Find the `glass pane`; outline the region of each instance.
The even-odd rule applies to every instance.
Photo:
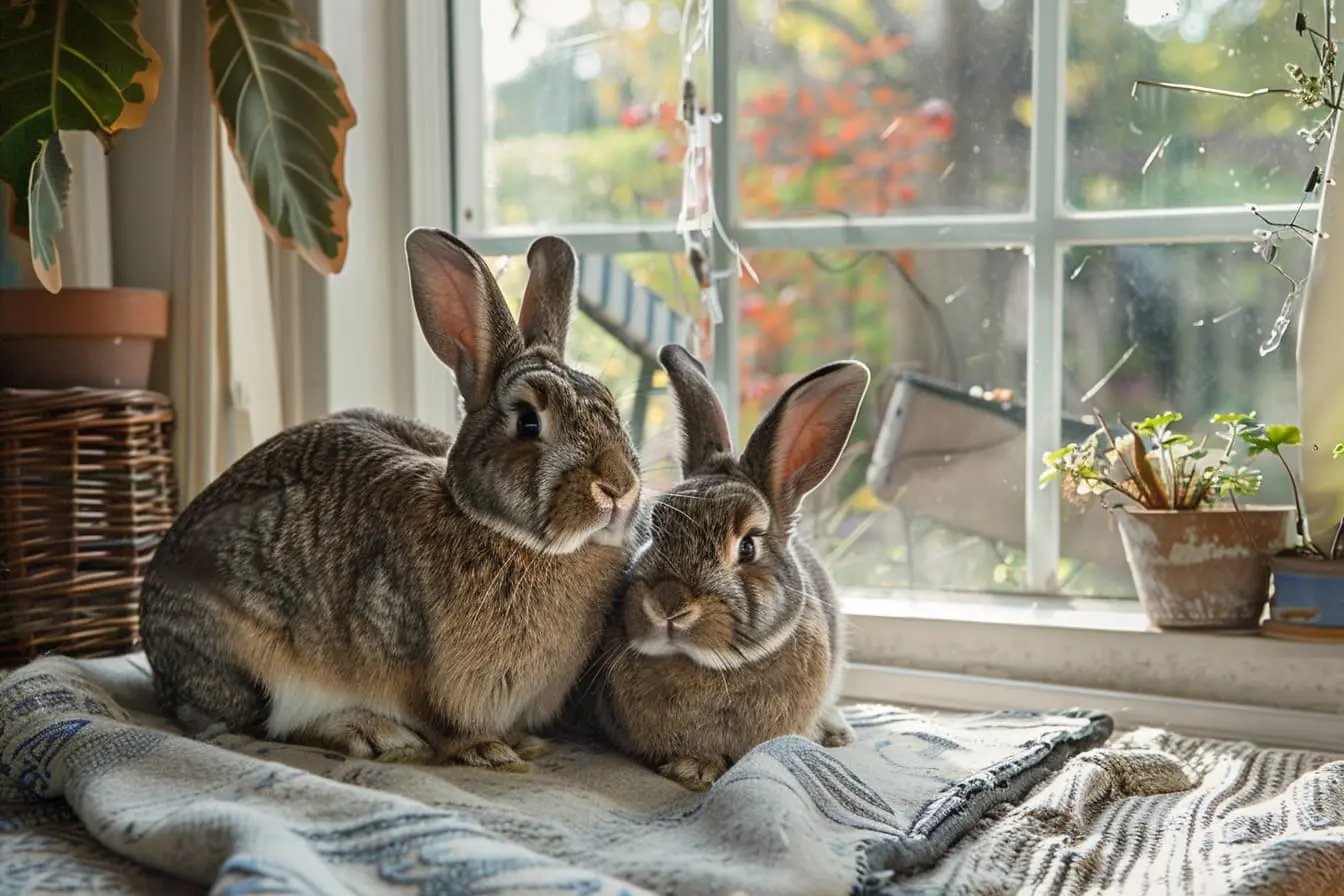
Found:
[[[1241,92],[1293,86],[1284,69],[1288,62],[1318,71],[1310,43],[1297,35],[1293,27],[1298,4],[1255,0],[1125,0],[1075,0],[1068,4],[1069,34],[1067,82],[1068,125],[1066,187],[1068,202],[1081,209],[1180,207],[1299,201],[1309,167],[1324,164],[1325,148],[1312,153],[1296,131],[1313,126],[1324,115],[1322,110],[1304,111],[1296,100],[1282,95],[1235,99],[1143,87],[1130,97],[1136,79],[1183,83]],[[1308,12],[1318,12],[1322,4],[1310,3]]]
[[[580,256],[578,278],[579,312],[574,319],[567,347],[568,359],[575,367],[603,381],[611,389],[641,459],[642,470],[647,487],[658,490],[675,482],[678,436],[665,376],[657,362],[657,350],[667,341],[685,342],[686,329],[693,319],[681,313],[686,297],[696,294],[693,281],[683,273],[677,256],[652,253]],[[500,285],[516,315],[528,274],[524,256],[490,257],[486,261],[498,272]]]
[[[1218,430],[1209,420],[1215,413],[1256,411],[1261,421],[1297,423],[1295,351],[1296,329],[1289,329],[1277,349],[1261,354],[1291,283],[1242,244],[1138,245],[1074,248],[1066,254],[1064,306],[1064,408],[1066,415],[1085,416],[1098,409],[1113,425],[1120,416],[1130,422],[1169,410],[1182,413],[1181,430],[1195,437]],[[1075,564],[1067,589],[1085,593],[1132,595],[1132,587],[1119,550],[1118,534],[1111,533],[1112,556],[1097,569],[1086,570]],[[1256,461],[1265,481],[1254,503],[1291,504],[1293,498],[1285,473],[1273,464]],[[1284,271],[1305,271],[1309,252],[1305,244],[1290,241],[1279,255]],[[1079,512],[1067,504],[1063,513],[1066,531]]]
[[[556,0],[523,4],[493,0],[481,3],[482,12],[486,139],[484,146],[484,229],[523,227],[541,230],[568,225],[674,221],[680,209],[682,158],[685,142],[675,116],[681,93],[680,5],[639,0]],[[707,64],[697,66],[692,76],[708,101]]]
[[[1026,206],[1029,186],[1032,3],[1028,0],[910,0],[901,3],[840,0],[818,3],[795,0],[744,0],[737,5],[743,20],[735,56],[738,61],[740,183],[745,219],[769,219],[848,215],[876,216],[960,210],[1022,211]]]
[[[1022,585],[1024,536],[1025,407],[1027,264],[1022,250],[951,251],[779,252],[751,254],[762,285],[742,283],[741,386],[741,442],[790,382],[825,362],[850,357],[865,360],[875,376],[847,451],[835,473],[805,501],[803,529],[842,586],[1012,590]]]

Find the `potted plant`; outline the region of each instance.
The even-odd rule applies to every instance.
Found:
[[[139,0],[117,4],[77,3],[66,0],[14,0],[0,5],[0,180],[7,186],[11,233],[29,243],[33,271],[42,288],[0,290],[0,385],[58,388],[68,385],[144,386],[153,341],[167,335],[167,295],[151,290],[63,290],[57,243],[73,173],[62,145],[62,133],[91,131],[110,153],[120,132],[143,126],[158,96],[163,61],[141,32]],[[334,63],[314,42],[286,0],[204,0],[206,55],[214,104],[263,226],[276,244],[296,250],[319,273],[339,272],[347,251],[350,200],[344,180],[344,146],[356,117]]]
[[[1209,452],[1205,444],[1170,428],[1183,418],[1179,413],[1168,412],[1113,431],[1099,413],[1100,428],[1081,443],[1072,443],[1045,456],[1041,487],[1059,477],[1067,500],[1080,505],[1096,495],[1117,520],[1125,556],[1142,606],[1152,623],[1160,628],[1249,629],[1258,625],[1268,596],[1270,575],[1269,556],[1285,544],[1292,508],[1240,507],[1234,497],[1256,495],[1262,478],[1258,470],[1235,463],[1235,448],[1254,418],[1247,414],[1218,415],[1212,419],[1226,428],[1219,434],[1226,443],[1221,451]],[[1121,504],[1107,503],[1110,497],[1121,498]]]
[[[1344,519],[1337,525],[1324,542],[1318,543],[1308,533],[1299,490],[1293,472],[1281,449],[1303,444],[1299,427],[1288,425],[1252,426],[1240,434],[1251,455],[1271,453],[1282,463],[1294,491],[1297,542],[1271,557],[1273,592],[1270,602],[1270,615],[1262,627],[1266,635],[1307,640],[1344,640]],[[1335,461],[1344,455],[1344,441],[1335,445],[1331,453]]]

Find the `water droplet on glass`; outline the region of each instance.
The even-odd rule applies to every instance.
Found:
[[[1205,324],[1205,320],[1201,319],[1194,322],[1193,326],[1198,327],[1203,327]]]
[[[1206,148],[1205,144],[1201,143],[1197,148],[1197,152],[1202,155],[1206,153]]]
[[[1085,267],[1091,256],[1090,255],[1084,257],[1080,263],[1075,267],[1069,277],[1069,280],[1072,281],[1076,279]]]
[[[972,146],[972,154],[980,154],[981,150],[980,146],[977,144]]]
[[[944,303],[949,305],[966,292],[967,287],[963,285],[952,293],[948,295],[944,298]]]

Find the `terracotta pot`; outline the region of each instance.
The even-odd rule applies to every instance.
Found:
[[[1284,636],[1344,636],[1344,562],[1288,556],[1272,558],[1273,592],[1270,603],[1270,617],[1265,626],[1265,633]]]
[[[51,389],[78,387],[138,389],[147,388],[154,343],[168,335],[168,293],[155,290],[124,288],[93,289],[67,288],[54,295],[40,289],[0,289],[0,387]]]
[[[1255,628],[1260,621],[1268,595],[1271,556],[1286,545],[1293,518],[1293,508],[1252,507],[1243,509],[1240,520],[1234,510],[1155,511],[1131,507],[1115,512],[1126,557],[1142,605],[1151,622],[1160,628]]]

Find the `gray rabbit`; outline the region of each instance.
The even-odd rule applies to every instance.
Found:
[[[466,413],[456,437],[376,410],[352,410],[287,429],[243,456],[191,503],[169,531],[146,573],[141,602],[141,636],[160,696],[190,731],[215,726],[387,761],[452,761],[484,767],[521,769],[547,746],[533,734],[554,718],[597,643],[612,594],[639,535],[639,463],[608,388],[563,362],[574,296],[576,260],[570,245],[557,237],[540,238],[526,253],[530,274],[516,324],[484,259],[450,233],[418,228],[405,239],[412,295],[423,334],[439,358],[454,371]]]
[[[836,705],[846,644],[832,581],[817,556],[794,532],[801,500],[827,478],[845,447],[871,376],[866,366],[853,360],[821,366],[788,388],[753,432],[740,458],[734,454],[723,410],[700,364],[680,346],[668,345],[659,352],[681,416],[683,482],[651,501],[651,538],[635,554],[622,595],[610,615],[603,649],[577,691],[571,714],[581,729],[594,725],[619,747],[689,789],[705,789],[745,753],[770,738],[794,733],[832,747],[852,743],[855,736]]]

